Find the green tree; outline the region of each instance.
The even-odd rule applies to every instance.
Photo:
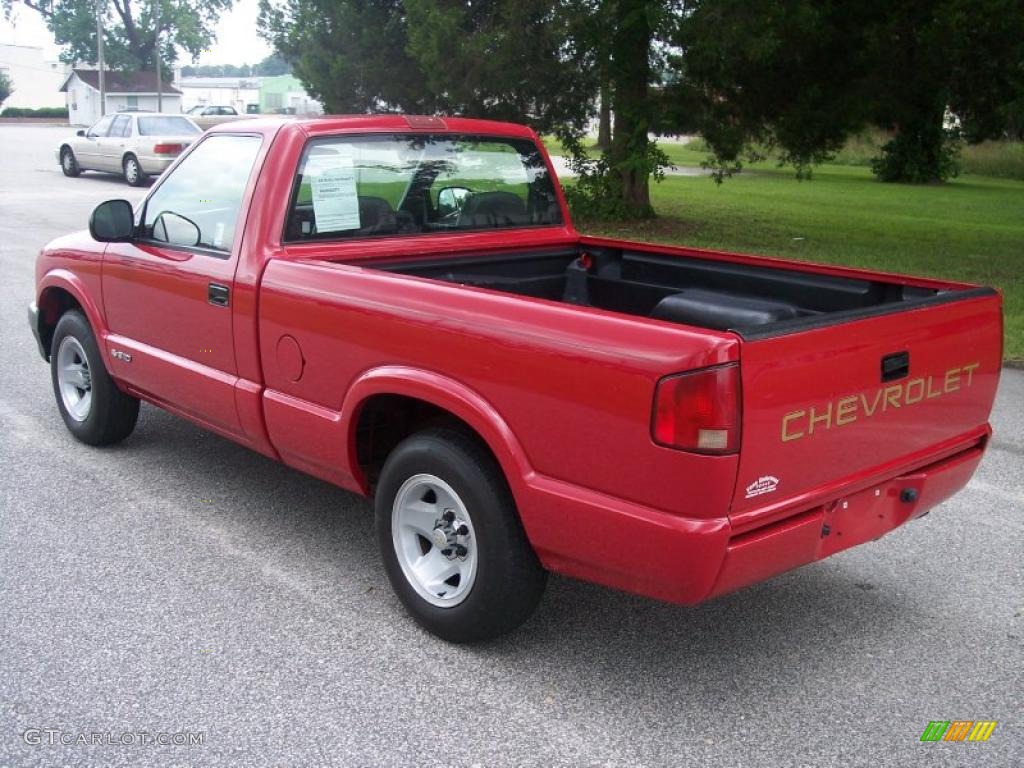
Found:
[[[287,0],[281,4],[260,0],[259,32],[288,64],[310,93],[324,104],[327,111],[335,113],[359,113],[396,110],[435,112],[442,101],[428,91],[425,73],[406,50],[408,42],[406,16],[402,0]]]
[[[573,21],[560,4],[547,0],[405,0],[404,5],[408,15],[407,50],[424,74],[426,86],[441,108],[451,113],[527,123],[541,132],[570,128],[583,129],[596,86],[590,50],[579,45],[573,34]]]
[[[258,76],[276,76],[289,74],[291,69],[287,61],[277,54],[271,54],[253,66],[251,74]]]
[[[744,155],[765,147],[777,149],[782,161],[796,166],[800,176],[839,148],[850,134],[870,124],[889,129],[892,137],[873,167],[883,181],[937,182],[956,172],[956,145],[960,135],[972,142],[999,135],[1010,122],[1010,105],[1024,94],[1024,0],[905,0],[895,3],[863,3],[858,0],[692,0],[679,24],[676,41],[680,55],[679,70],[686,88],[699,95],[702,132],[713,150],[718,173],[729,173]],[[959,129],[948,125],[949,112],[958,119]]]
[[[8,98],[13,91],[13,84],[6,72],[0,71],[0,104]]]
[[[101,0],[99,4],[103,9],[105,62],[110,68],[125,70],[154,70],[156,62],[156,40],[158,31],[160,36],[159,55],[166,72],[177,59],[179,48],[196,58],[214,42],[214,28],[222,13],[232,7],[234,0]],[[58,45],[63,46],[62,59],[68,62],[95,62],[98,57],[96,43],[96,0],[24,0],[23,4],[39,12],[44,18]],[[12,0],[2,0],[5,10],[9,10]]]

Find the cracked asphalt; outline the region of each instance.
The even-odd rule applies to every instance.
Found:
[[[76,443],[65,430],[54,405],[47,367],[39,359],[25,320],[36,250],[53,236],[84,226],[93,205],[112,196],[137,200],[143,192],[94,173],[67,180],[52,153],[65,128],[0,125],[0,671],[0,766],[975,766],[1021,766],[1024,753],[1024,372],[1005,370],[993,422],[997,435],[971,486],[928,516],[876,542],[696,608],[675,607],[555,577],[539,610],[525,628],[499,641],[475,647],[452,647],[418,630],[390,593],[375,547],[368,502],[256,455],[147,405],[136,430],[120,447],[96,450]],[[929,720],[998,720],[987,743],[922,743],[919,739]],[[198,734],[201,745],[149,744],[141,734]]]

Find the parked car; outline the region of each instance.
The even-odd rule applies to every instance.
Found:
[[[254,114],[240,114],[233,106],[221,105],[198,105],[188,110],[186,114],[198,125],[205,130],[215,125],[227,122],[254,117]]]
[[[884,536],[943,502],[970,480],[992,436],[988,421],[1001,369],[1001,296],[990,288],[944,280],[582,235],[575,230],[549,159],[537,135],[524,126],[466,119],[383,115],[345,118],[261,120],[243,135],[224,125],[203,135],[137,207],[116,199],[96,207],[88,231],[55,239],[38,256],[36,293],[28,314],[42,357],[49,362],[57,409],[72,435],[91,446],[115,443],[131,434],[143,399],[295,468],[375,499],[375,531],[388,579],[410,614],[431,631],[453,642],[490,638],[525,621],[542,595],[548,570],[684,605],[707,600]],[[899,574],[878,576],[898,591]]]
[[[74,177],[87,170],[121,174],[131,186],[141,186],[149,177],[160,174],[203,132],[194,122],[183,115],[148,112],[125,111],[105,116],[88,129],[77,131],[75,138],[62,141],[55,153],[65,176]]]

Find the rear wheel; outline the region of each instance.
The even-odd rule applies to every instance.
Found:
[[[103,363],[95,337],[84,315],[76,310],[70,310],[61,317],[54,332],[51,348],[51,377],[58,408],[69,431],[79,440],[90,445],[105,445],[119,442],[131,434],[137,421],[140,401],[121,392],[109,375]]]
[[[76,177],[82,173],[74,154],[70,147],[64,147],[61,152],[60,160],[62,170],[65,176],[72,177]]]
[[[474,438],[452,429],[435,429],[412,435],[396,447],[386,461],[376,493],[376,529],[385,569],[395,592],[414,619],[433,634],[452,642],[472,642],[496,637],[521,625],[535,610],[546,584],[546,574],[532,549],[519,521],[514,501],[499,467],[489,453]]]
[[[139,162],[134,155],[127,155],[123,160],[122,166],[123,168],[123,175],[127,183],[132,186],[141,186],[147,181],[147,176],[143,171]]]

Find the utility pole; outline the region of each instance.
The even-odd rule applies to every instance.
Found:
[[[102,19],[105,0],[96,0],[97,34],[98,66],[98,75],[100,95],[100,116],[105,116],[106,98],[104,63],[104,50],[103,23]]]
[[[154,46],[156,61],[157,95],[157,100],[158,112],[162,112],[162,82],[161,69],[160,50],[159,46],[160,42],[160,4],[159,0],[154,0],[156,22],[155,20],[155,48]]]

